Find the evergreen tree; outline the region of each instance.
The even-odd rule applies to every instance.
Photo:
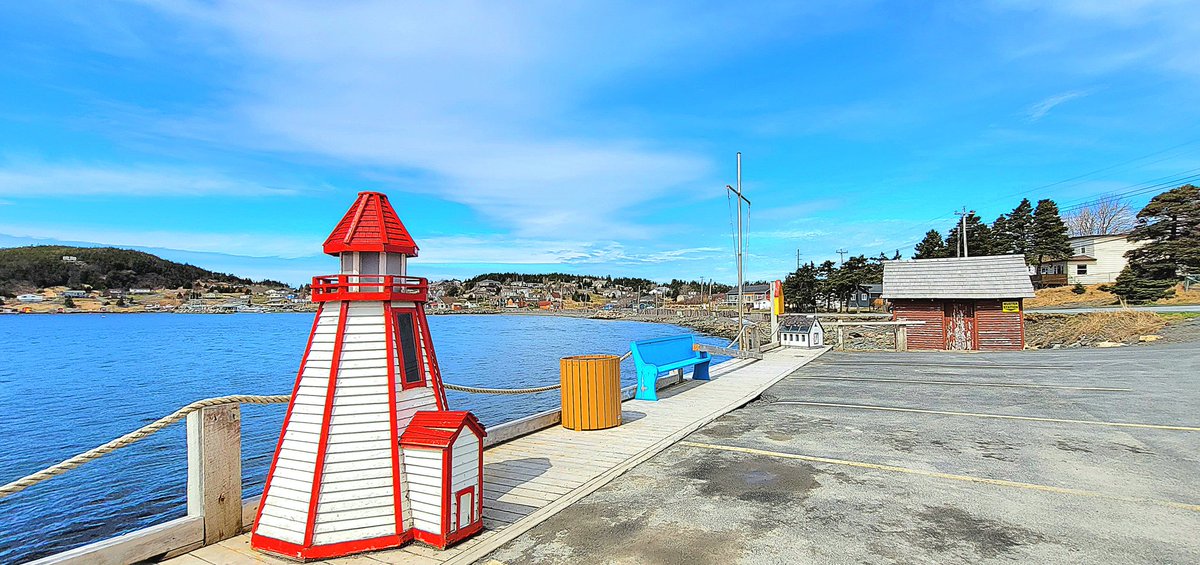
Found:
[[[788,275],[783,282],[783,286],[786,309],[790,311],[808,312],[815,311],[818,298],[818,288],[817,267],[811,262],[803,265],[794,272]]]
[[[832,279],[832,287],[844,309],[853,293],[858,291],[871,282],[872,272],[868,259],[862,255],[848,258],[834,273]]]
[[[1145,242],[1143,246],[1126,253],[1129,263],[1118,278],[1113,292],[1130,302],[1141,302],[1164,297],[1178,280],[1181,273],[1200,273],[1200,188],[1189,184],[1155,196],[1137,215],[1137,222],[1127,238],[1133,242]]]
[[[1033,213],[1032,236],[1031,247],[1026,251],[1027,258],[1031,256],[1035,259],[1034,264],[1040,264],[1050,261],[1065,260],[1072,255],[1067,226],[1060,216],[1057,205],[1050,199],[1039,200]]]
[[[1164,268],[1160,265],[1150,268],[1130,261],[1124,268],[1118,276],[1115,283],[1112,287],[1112,292],[1128,302],[1135,304],[1153,301],[1168,296],[1176,282],[1176,274],[1174,270]]]
[[[903,259],[902,258],[902,256],[899,250],[900,249],[896,249],[894,254],[891,260],[895,261]]]
[[[937,230],[929,230],[922,241],[915,246],[913,259],[917,259],[940,258],[949,256],[947,247],[940,234]]]
[[[967,247],[966,251],[969,256],[982,256],[992,254],[995,246],[993,235],[988,225],[981,221],[977,215],[971,213],[966,220]],[[959,238],[959,231],[962,224],[957,222],[948,233],[946,240],[946,246],[950,251],[947,256],[956,257],[961,257],[963,253],[962,244]]]
[[[835,294],[834,281],[834,275],[837,270],[834,262],[828,259],[817,268],[817,291],[819,296],[824,299],[826,311],[830,308],[830,303]]]
[[[1004,240],[1009,246],[1008,252],[1025,255],[1027,263],[1033,263],[1034,257],[1031,252],[1033,238],[1032,234],[1033,218],[1033,207],[1028,199],[1023,199],[1006,218],[1004,224]]]
[[[991,232],[993,240],[993,246],[992,253],[998,255],[1002,255],[1014,253],[1013,235],[1010,231],[1008,223],[1008,217],[1004,214],[1000,214],[992,224],[991,228]]]

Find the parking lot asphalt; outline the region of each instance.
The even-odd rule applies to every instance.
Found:
[[[828,353],[768,390],[760,399],[717,420],[482,559],[504,563],[964,563],[1021,562],[1054,563],[1200,563],[1200,342],[1141,347],[967,354],[931,353]]]

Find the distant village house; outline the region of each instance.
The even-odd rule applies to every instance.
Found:
[[[1048,287],[1081,284],[1087,285],[1115,282],[1116,278],[1128,263],[1125,253],[1141,246],[1142,242],[1129,242],[1126,234],[1110,234],[1073,237],[1068,239],[1073,251],[1073,256],[1065,260],[1045,262],[1032,268],[1034,281],[1039,287]]]

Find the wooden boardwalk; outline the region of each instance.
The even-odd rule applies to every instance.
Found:
[[[622,405],[624,425],[602,431],[574,432],[557,425],[487,449],[484,458],[484,531],[479,535],[441,552],[414,541],[402,548],[319,562],[342,565],[470,563],[487,554],[718,417],[751,401],[760,393],[826,350],[783,349],[766,353],[762,361],[735,360],[715,368],[710,382],[690,381],[663,391],[658,402],[631,400]],[[261,563],[284,565],[294,562],[262,554],[249,548],[249,533],[168,560],[171,565],[229,565]]]

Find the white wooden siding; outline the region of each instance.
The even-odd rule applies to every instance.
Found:
[[[452,492],[456,493],[462,489],[469,487],[477,487],[479,480],[478,438],[468,429],[463,429],[452,448]]]
[[[361,348],[345,351],[339,361],[333,406],[329,422],[328,440],[315,521],[313,542],[318,545],[378,537],[396,533],[391,442],[396,440],[391,433],[388,376],[383,308],[382,303],[351,303],[348,309],[348,317],[343,336],[343,345],[371,345],[373,349]],[[306,386],[310,376],[306,373],[300,384]],[[321,376],[317,373],[311,376],[318,380]],[[328,385],[327,371],[324,385]]]
[[[283,439],[270,487],[262,504],[262,514],[256,528],[257,534],[291,543],[303,543],[307,521],[305,515],[309,505],[321,423],[326,399],[330,361],[333,351],[333,344],[315,336],[304,364],[300,371],[302,381],[293,403],[291,416],[283,432]],[[314,333],[320,336],[335,334],[338,323],[339,312],[337,308],[327,308],[318,318]],[[323,374],[325,382],[318,382]]]
[[[442,450],[407,447],[402,449],[407,490],[406,505],[411,511],[412,527],[436,535],[441,535],[442,466],[443,456]]]
[[[1072,239],[1072,245],[1077,249],[1084,247],[1084,254],[1092,256],[1097,261],[1082,262],[1070,261],[1067,268],[1068,284],[1095,284],[1115,282],[1116,278],[1128,263],[1124,255],[1126,252],[1141,246],[1142,242],[1132,243],[1120,236],[1091,236],[1093,237]],[[1076,273],[1079,264],[1087,265],[1087,274],[1081,275]]]
[[[403,434],[416,412],[421,411],[433,411],[437,410],[436,400],[431,389],[422,387],[401,390],[397,381],[397,420],[400,433]],[[397,379],[402,378],[397,371]]]

